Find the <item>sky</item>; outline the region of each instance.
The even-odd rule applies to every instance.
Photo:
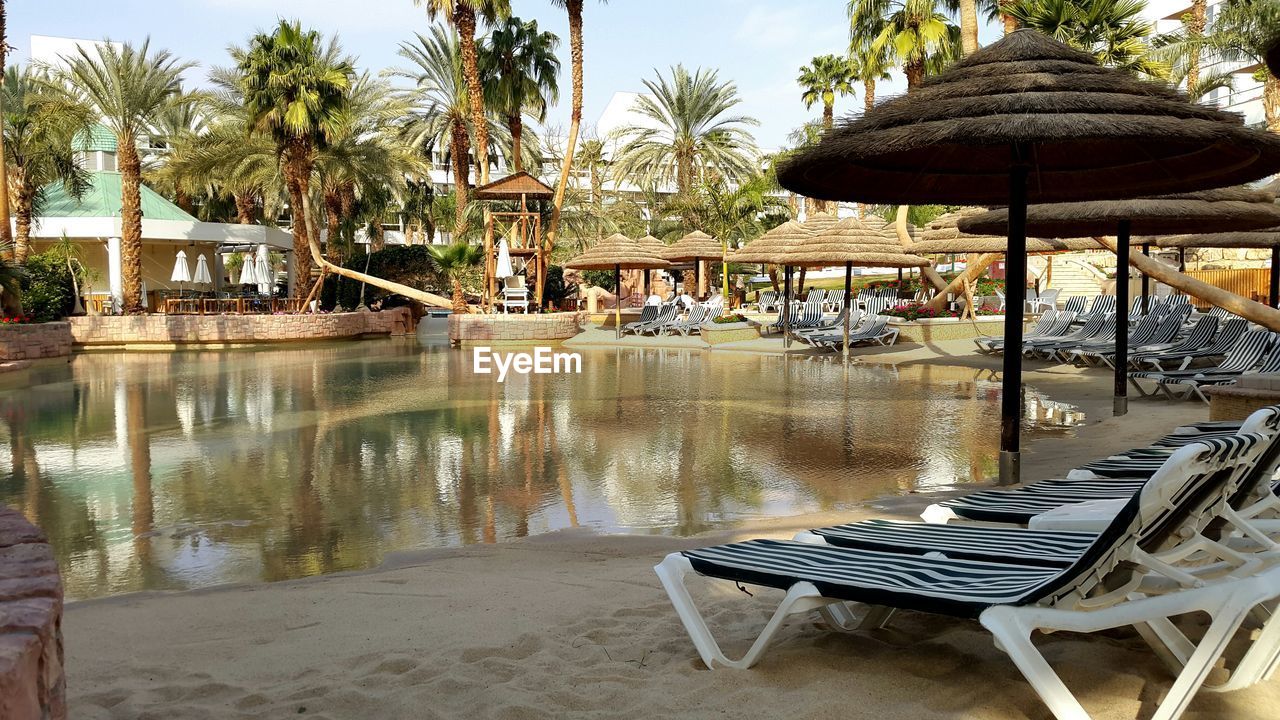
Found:
[[[584,123],[593,124],[615,91],[644,92],[643,81],[675,64],[717,69],[721,79],[735,81],[743,101],[736,111],[760,120],[753,132],[762,149],[785,146],[788,133],[821,113],[818,107],[806,111],[795,79],[801,66],[817,55],[844,52],[848,43],[846,0],[613,0],[607,4],[586,0],[584,15]],[[273,26],[278,18],[298,19],[328,36],[335,33],[360,68],[375,71],[404,63],[396,54],[399,43],[428,28],[425,11],[408,0],[232,0],[31,0],[8,4],[8,42],[16,48],[10,61],[26,62],[32,34],[136,42],[150,36],[152,44],[206,67],[227,64],[227,45],[244,43],[253,32]],[[547,126],[564,130],[569,118],[569,58],[567,18],[547,0],[512,0],[513,13],[561,36],[562,98],[549,115]],[[837,116],[862,108],[861,90],[856,96],[837,99]],[[902,91],[906,83],[896,73],[893,81],[878,88],[878,97]],[[986,27],[981,38],[984,44],[998,35],[994,27]],[[194,86],[203,82],[202,70],[187,75]]]

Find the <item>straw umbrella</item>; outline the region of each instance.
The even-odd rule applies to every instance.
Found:
[[[856,265],[866,267],[923,267],[929,265],[929,261],[922,257],[906,253],[898,242],[890,243],[882,233],[868,227],[855,218],[846,218],[833,224],[825,230],[814,233],[789,247],[783,254],[787,265],[805,267],[822,267],[843,264],[845,269],[843,340],[843,358],[847,363],[849,355],[848,339],[850,330],[851,284],[852,267]]]
[[[1127,412],[1127,385],[1129,306],[1129,260],[1132,234],[1151,236],[1190,231],[1210,232],[1253,229],[1280,223],[1280,208],[1274,204],[1275,196],[1270,192],[1240,188],[1223,188],[1213,190],[1116,201],[1110,200],[1033,205],[1027,209],[1026,226],[1027,233],[1059,238],[1087,238],[1115,233],[1117,258],[1116,288],[1117,304],[1115,347],[1113,413],[1121,416]],[[976,232],[999,232],[1008,228],[1009,210],[995,210],[960,219],[958,229]],[[1147,283],[1144,275],[1144,311]]]
[[[705,233],[696,230],[686,235],[670,246],[665,247],[660,257],[672,263],[693,261],[695,276],[694,294],[696,295],[700,282],[700,261],[711,259],[723,259],[724,251],[721,243]]]
[[[735,262],[746,263],[778,264],[784,267],[784,296],[782,306],[782,318],[784,338],[784,345],[789,345],[789,337],[788,333],[791,309],[791,266],[786,264],[786,253],[792,245],[804,241],[811,233],[806,232],[796,221],[788,221],[763,234],[736,251],[730,259]]]
[[[1280,226],[1246,232],[1230,232],[1166,237],[1158,240],[1158,246],[1162,248],[1175,248],[1181,251],[1192,248],[1271,249],[1271,256],[1268,301],[1272,307],[1280,306]]]
[[[602,240],[585,252],[565,263],[564,267],[571,269],[586,270],[612,269],[614,273],[616,298],[615,310],[616,337],[621,338],[621,269],[637,269],[648,270],[669,268],[670,264],[642,247],[634,241],[620,234],[614,234]]]
[[[821,232],[830,228],[838,221],[838,217],[824,211],[819,211],[807,216],[803,221],[797,221],[803,231],[812,234]],[[804,284],[806,268],[802,268],[797,280],[796,296],[798,297],[804,290]]]
[[[635,241],[643,248],[647,250],[652,254],[661,258],[668,248],[667,244],[652,235],[646,235]],[[651,293],[651,271],[645,270],[646,295]]]
[[[1245,128],[1240,116],[1189,102],[1184,94],[1164,84],[1143,81],[1122,71],[1102,67],[1095,57],[1030,29],[1021,29],[969,55],[905,95],[883,103],[831,132],[779,168],[779,181],[785,189],[816,199],[885,204],[937,203],[1010,207],[1008,275],[1025,279],[1026,203],[1111,199],[1202,190],[1250,181],[1280,170],[1280,137]],[[1015,482],[1020,473],[1021,353],[1004,353],[1000,466],[1002,482]],[[1005,339],[1009,347],[1021,346],[1024,288],[1021,280],[1010,285],[1007,301],[1016,311],[1005,314]]]

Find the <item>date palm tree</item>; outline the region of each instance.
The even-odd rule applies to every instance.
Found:
[[[451,285],[453,309],[453,314],[465,314],[468,310],[462,283],[463,278],[483,260],[483,251],[481,247],[460,241],[449,245],[432,245],[428,247],[433,267],[442,276],[448,279]]]
[[[830,130],[834,123],[834,104],[837,96],[849,96],[854,94],[853,84],[858,80],[855,64],[848,58],[830,54],[814,57],[809,64],[801,67],[797,82],[802,90],[802,99],[807,109],[821,101],[823,108],[822,122],[824,130]]]
[[[50,103],[41,92],[42,82],[30,65],[23,67],[13,66],[6,68],[1,99],[5,110],[3,132],[4,154],[8,164],[8,186],[13,199],[14,226],[16,230],[13,249],[15,263],[22,265],[30,252],[30,234],[33,217],[38,214],[46,185],[59,182],[69,194],[78,198],[89,188],[90,176],[76,161],[74,146],[75,138],[90,131],[95,119],[84,107]]]
[[[152,121],[149,133],[152,147],[170,154],[178,147],[190,143],[207,131],[207,116],[199,104],[179,98],[162,109]],[[193,213],[195,209],[189,182],[180,182],[166,162],[160,162],[157,166],[145,168],[146,178],[153,187],[170,195],[178,207],[188,213]]]
[[[82,45],[53,72],[46,88],[71,108],[78,107],[80,112],[95,112],[115,136],[122,195],[121,220],[121,248],[124,312],[142,313],[142,228],[141,195],[142,163],[138,148],[139,139],[148,133],[151,124],[161,111],[181,95],[181,74],[194,65],[179,60],[166,50],[151,51],[149,38],[140,46],[103,44],[94,49]],[[187,96],[189,102],[197,96]]]
[[[863,84],[864,111],[870,111],[875,105],[877,82],[887,81],[891,78],[888,71],[893,65],[892,58],[885,47],[873,48],[873,42],[856,39],[850,43],[849,58],[858,81]]]
[[[1266,125],[1272,132],[1280,132],[1280,80],[1268,67],[1266,61],[1267,50],[1275,45],[1277,32],[1280,27],[1280,4],[1272,0],[1227,0],[1219,9],[1211,27],[1200,39],[1187,39],[1190,45],[1199,45],[1230,62],[1244,62],[1258,67],[1253,76],[1263,84],[1263,105]]]
[[[414,0],[416,6],[424,6],[430,19],[440,18],[454,27],[460,38],[459,46],[464,79],[468,97],[477,156],[481,161],[480,176],[481,185],[489,182],[489,136],[487,124],[482,80],[480,72],[476,39],[477,25],[479,18],[491,23],[510,15],[510,0]]]
[[[536,21],[524,21],[510,16],[494,27],[480,49],[480,68],[488,106],[505,118],[511,137],[512,168],[517,172],[523,170],[523,116],[526,112],[539,122],[545,121],[548,105],[557,102],[559,97],[558,78],[560,63],[555,53],[560,39],[552,32],[540,32]]]
[[[960,55],[960,29],[952,23],[942,9],[940,0],[850,0],[848,5],[851,27],[851,37],[857,42],[868,43],[873,51],[886,51],[892,54],[901,65],[907,80],[908,91],[916,86],[926,75],[940,70]]]
[[[616,131],[623,143],[614,161],[620,176],[675,183],[679,194],[688,194],[697,182],[714,174],[731,181],[758,171],[759,156],[753,137],[746,127],[760,124],[753,117],[727,114],[742,101],[732,81],[721,82],[715,70],[698,69],[691,74],[682,64],[671,67],[670,76],[643,81],[650,94],[638,97],[632,109],[652,124],[624,126]]]
[[[1024,27],[1032,28],[1081,50],[1093,53],[1103,65],[1160,78],[1168,77],[1169,67],[1154,56],[1145,39],[1154,32],[1152,25],[1141,18],[1146,5],[1143,0],[1020,0],[1007,10]]]
[[[295,270],[295,296],[306,297],[311,288],[310,273],[312,267],[311,242],[318,244],[318,233],[311,227],[310,206],[311,179],[318,151],[326,147],[342,128],[354,69],[335,41],[325,44],[321,35],[315,30],[303,30],[299,23],[281,20],[273,33],[255,34],[245,50],[233,49],[249,131],[271,138],[279,158],[291,206]]]

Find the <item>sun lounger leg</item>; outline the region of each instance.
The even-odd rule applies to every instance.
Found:
[[[654,568],[684,626],[705,664],[713,669],[718,665],[738,669],[748,669],[756,663],[788,616],[820,609],[842,601],[822,597],[812,583],[802,582],[791,587],[761,633],[743,657],[738,661],[731,660],[725,656],[707,627],[685,585],[684,577],[693,571],[688,559],[679,553],[672,553]]]
[[[999,606],[985,611],[979,619],[982,625],[992,632],[997,646],[1010,657],[1057,720],[1089,720],[1088,714],[1030,640],[1035,628],[1024,623],[1024,616],[1009,607]]]

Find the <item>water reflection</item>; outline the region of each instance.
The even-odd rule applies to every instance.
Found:
[[[52,536],[71,597],[84,597],[146,589],[179,589],[236,581],[273,580],[376,565],[387,551],[497,541],[582,524],[620,531],[689,534],[750,517],[839,509],[878,495],[949,485],[995,474],[998,385],[969,369],[932,367],[897,369],[771,357],[632,350],[586,353],[581,376],[511,376],[504,385],[471,373],[469,353],[392,340],[277,350],[79,355],[70,364],[37,367],[19,387],[0,387],[0,412],[10,449],[8,466],[0,465],[0,501],[21,509]],[[1074,410],[1029,391],[1028,422],[1031,433],[1059,433],[1080,419]]]

